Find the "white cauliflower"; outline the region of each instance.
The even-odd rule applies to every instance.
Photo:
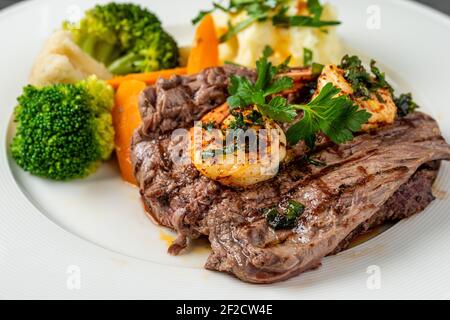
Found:
[[[47,41],[37,58],[32,69],[29,79],[29,83],[39,87],[59,83],[73,83],[86,78],[91,75],[95,75],[99,78],[105,80],[112,78],[112,75],[103,64],[99,63],[87,54],[82,51],[74,41],[70,32],[61,30],[55,32]]]

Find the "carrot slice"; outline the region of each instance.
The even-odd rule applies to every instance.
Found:
[[[152,72],[144,73],[131,74],[123,76],[115,77],[107,81],[114,89],[117,89],[123,82],[131,80],[135,80],[143,82],[149,85],[154,85],[159,78],[163,78],[167,79],[175,75],[183,75],[187,73],[187,68],[175,68],[173,69],[169,69]]]
[[[115,130],[115,149],[118,160],[122,178],[123,180],[132,184],[137,184],[133,173],[133,168],[131,160],[131,140],[135,130],[142,122],[138,106],[139,95],[146,86],[145,82],[134,80],[128,80],[121,83],[115,95],[115,106],[112,113],[113,117],[113,123]]]
[[[206,68],[219,65],[219,41],[216,34],[214,21],[212,15],[206,15],[200,23],[196,31],[194,45],[189,56],[187,68],[187,74],[195,74]]]

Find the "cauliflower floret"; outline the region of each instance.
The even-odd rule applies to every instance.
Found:
[[[47,41],[43,49],[36,59],[29,78],[29,83],[35,86],[41,87],[43,86],[61,83],[73,83],[86,78],[91,75],[95,75],[99,78],[105,80],[112,78],[112,74],[108,71],[104,65],[98,62],[82,51],[74,41],[70,32],[66,31],[56,31]]]

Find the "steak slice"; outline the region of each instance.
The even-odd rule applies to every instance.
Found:
[[[141,130],[148,136],[156,137],[164,134],[171,133],[174,129],[191,127],[194,121],[198,120],[212,109],[224,103],[227,97],[228,78],[232,74],[244,76],[254,80],[256,75],[250,70],[243,68],[230,65],[222,68],[209,68],[197,74],[189,76],[175,76],[168,80],[159,79],[155,87],[148,87],[144,90],[139,102],[140,110],[144,125]]]
[[[233,273],[242,280],[257,283],[269,283],[286,279],[319,265],[323,257],[329,254],[359,226],[373,217],[402,185],[408,182],[415,172],[424,164],[434,160],[450,159],[450,148],[441,137],[435,122],[429,117],[420,113],[415,113],[404,120],[371,134],[360,135],[350,142],[336,147],[329,147],[313,155],[328,165],[322,169],[295,163],[279,172],[278,182],[272,181],[270,185],[279,185],[280,196],[274,204],[292,199],[304,204],[306,208],[295,229],[286,231],[275,231],[269,227],[257,208],[257,204],[247,200],[242,193],[228,190],[222,194],[223,199],[212,208],[207,216],[209,231],[209,237],[213,251],[207,262],[206,268]]]
[[[399,219],[422,210],[432,199],[430,188],[437,170],[433,162],[450,158],[450,148],[445,142],[435,121],[427,115],[417,112],[390,125],[373,132],[359,135],[352,141],[338,146],[331,144],[322,144],[311,157],[325,163],[323,167],[314,166],[299,158],[281,167],[277,177],[244,190],[232,189],[221,185],[199,174],[187,155],[187,132],[179,132],[173,136],[175,129],[188,128],[204,114],[224,102],[226,87],[218,79],[228,72],[221,68],[213,68],[194,76],[159,81],[155,88],[147,88],[141,101],[143,124],[136,132],[132,144],[132,158],[144,203],[156,221],[177,231],[179,236],[169,250],[173,255],[178,253],[187,245],[188,240],[203,235],[209,236],[213,251],[206,264],[207,268],[231,273],[245,281],[257,283],[268,283],[283,280],[319,265],[323,257],[345,247],[350,238],[383,220]],[[260,210],[284,202],[290,199],[303,203],[307,207],[295,229],[275,231],[268,226]],[[203,104],[196,104],[201,91],[212,87],[217,91],[214,100],[202,100]]]
[[[420,167],[417,172],[390,197],[378,212],[369,219],[361,224],[348,235],[333,251],[330,255],[336,254],[348,248],[351,243],[359,236],[377,227],[389,222],[395,222],[411,216],[424,210],[435,198],[432,192],[432,187],[438,173],[440,165],[440,161],[435,161],[426,164]]]

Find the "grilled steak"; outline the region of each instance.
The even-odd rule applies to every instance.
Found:
[[[435,121],[427,115],[417,112],[399,120],[394,124],[356,137],[353,141],[337,146],[330,143],[323,143],[311,157],[324,163],[324,166],[315,166],[299,158],[281,167],[277,177],[244,190],[228,188],[201,175],[189,161],[186,135],[173,130],[191,127],[196,120],[225,101],[228,73],[248,72],[244,69],[213,68],[194,76],[160,80],[155,87],[146,89],[142,96],[140,105],[144,124],[136,131],[132,144],[132,159],[144,202],[149,212],[159,224],[175,229],[180,235],[168,251],[175,255],[187,246],[187,240],[204,235],[208,236],[213,249],[205,268],[232,273],[244,281],[259,283],[268,283],[283,280],[319,265],[322,258],[345,248],[354,236],[385,221],[400,219],[421,211],[432,201],[431,186],[437,174],[439,160],[450,159],[450,148],[443,139]],[[307,206],[295,229],[276,231],[269,227],[260,210],[293,199]]]
[[[435,199],[432,193],[432,187],[438,173],[440,162],[435,161],[430,163],[425,164],[419,168],[417,172],[390,197],[378,212],[351,232],[333,251],[330,255],[336,254],[346,249],[358,236],[367,232],[371,229],[378,227],[388,222],[396,222],[400,220],[411,216],[422,211]]]

